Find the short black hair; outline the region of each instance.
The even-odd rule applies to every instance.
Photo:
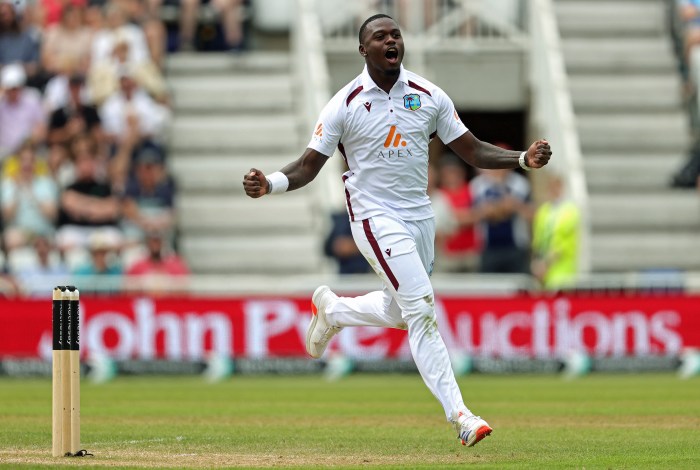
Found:
[[[379,19],[380,18],[388,18],[392,20],[393,21],[394,19],[390,16],[386,14],[380,13],[371,16],[364,21],[359,30],[359,34],[358,35],[359,39],[359,43],[362,44],[362,39],[365,32],[368,24],[375,20]]]

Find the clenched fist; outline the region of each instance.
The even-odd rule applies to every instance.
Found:
[[[269,187],[267,180],[264,174],[259,170],[252,168],[249,172],[244,175],[243,184],[244,189],[247,195],[252,198],[258,198],[268,193]]]

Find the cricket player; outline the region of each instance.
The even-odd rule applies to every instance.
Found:
[[[366,19],[359,31],[359,52],[366,62],[362,73],[337,93],[323,109],[307,148],[301,157],[278,171],[268,175],[253,167],[243,178],[245,193],[253,198],[295,190],[311,182],[338,147],[349,169],[343,176],[346,204],[355,242],[384,284],[383,290],[356,297],[339,297],[326,286],[319,287],[312,295],[312,318],[306,337],[306,349],[313,358],[321,357],[332,337],[345,327],[372,326],[407,329],[412,355],[424,382],[443,407],[447,418],[455,428],[463,445],[473,446],[493,431],[487,422],[470,411],[465,404],[452,370],[447,349],[437,328],[433,290],[430,280],[434,259],[435,224],[430,201],[426,193],[428,173],[428,143],[436,135],[467,163],[479,168],[540,168],[548,162],[552,152],[547,141],[538,139],[524,152],[506,150],[478,140],[462,123],[450,98],[438,87],[427,80],[403,68],[404,44],[399,26],[390,16],[379,14]]]

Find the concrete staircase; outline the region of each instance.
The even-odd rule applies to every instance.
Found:
[[[667,19],[664,0],[554,0],[583,154],[590,198],[592,271],[639,271],[659,269],[700,269],[700,199],[695,192],[672,190],[668,186],[672,173],[683,163],[690,141],[688,118],[681,104],[681,81],[677,71]]]
[[[178,183],[177,209],[181,251],[196,274],[293,274],[318,272],[323,266],[321,220],[314,209],[313,188],[308,187],[290,194],[253,200],[245,196],[242,187],[243,174],[253,166],[271,174],[300,155],[307,136],[300,135],[295,107],[289,54],[276,52],[258,52],[240,56],[225,54],[177,54],[170,57],[167,66],[169,80],[175,99],[175,118],[170,137],[170,168]]]

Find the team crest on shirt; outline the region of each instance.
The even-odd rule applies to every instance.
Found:
[[[421,106],[420,96],[417,94],[408,94],[404,96],[404,105],[405,109],[409,110],[414,111],[418,110]]]

